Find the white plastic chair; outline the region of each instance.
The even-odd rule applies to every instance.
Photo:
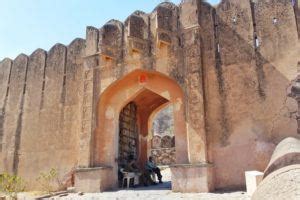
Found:
[[[153,180],[155,183],[156,181],[156,175],[153,171],[151,174],[152,181]]]
[[[135,184],[139,184],[134,180],[136,180],[136,176],[138,176],[136,173],[132,172],[125,172],[123,168],[120,169],[120,170],[123,175],[122,186],[123,189],[124,187],[125,181],[127,181],[127,188],[129,188],[131,178],[132,179],[133,179]]]

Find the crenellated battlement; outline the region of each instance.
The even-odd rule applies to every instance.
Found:
[[[108,59],[124,59],[124,54],[126,54],[126,49],[130,48],[129,53],[131,56],[132,52],[139,53],[152,51],[152,55],[157,53],[154,50],[158,47],[171,44],[175,47],[179,42],[182,46],[184,39],[181,34],[182,33],[193,27],[201,27],[201,35],[208,33],[213,33],[217,34],[222,28],[226,32],[241,38],[252,48],[259,44],[269,46],[268,41],[263,34],[269,37],[269,33],[263,33],[262,31],[276,32],[282,34],[287,34],[286,28],[297,27],[297,22],[293,18],[297,19],[298,9],[298,2],[293,6],[291,0],[279,1],[272,3],[261,1],[254,1],[244,0],[240,1],[232,0],[222,0],[216,7],[212,7],[209,3],[198,0],[184,0],[178,5],[168,2],[164,2],[155,7],[151,13],[147,14],[142,11],[135,11],[123,23],[117,20],[111,20],[100,28],[87,27],[87,32],[99,31],[97,42],[97,53],[101,54]],[[218,35],[218,38],[211,38],[218,44],[220,49],[226,47],[228,42],[234,45],[237,42],[224,35]],[[290,42],[282,41],[275,49],[279,47],[284,49],[290,45]],[[206,24],[213,24],[217,26],[219,30],[208,30],[214,28],[209,26],[205,27]],[[288,41],[296,41],[294,31],[294,35],[282,36],[286,38],[293,38]],[[219,44],[219,40],[229,40],[223,45]],[[265,53],[264,47],[259,47],[264,55]],[[93,55],[88,50],[86,56]],[[274,57],[274,52],[273,55],[265,55],[267,57]],[[265,16],[265,10],[269,13]],[[87,41],[87,49],[90,44]],[[251,54],[248,50],[246,54]],[[231,54],[235,55],[234,50]],[[230,58],[228,60],[235,60]]]

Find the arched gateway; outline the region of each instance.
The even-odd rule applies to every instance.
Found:
[[[84,191],[94,191],[105,190],[116,187],[118,182],[118,165],[124,158],[120,157],[122,149],[120,146],[120,132],[123,127],[120,124],[120,112],[124,113],[124,107],[129,109],[133,107],[135,113],[137,141],[132,141],[133,148],[136,148],[136,157],[139,163],[142,167],[147,159],[149,152],[147,152],[149,127],[154,114],[161,110],[164,106],[169,105],[173,107],[174,127],[176,154],[176,164],[171,167],[172,174],[173,190],[178,191],[186,191],[188,187],[190,191],[209,191],[209,166],[205,165],[190,165],[188,145],[188,131],[185,114],[185,107],[184,94],[180,86],[173,80],[165,75],[157,72],[141,70],[135,70],[123,78],[114,82],[101,94],[97,104],[96,128],[93,132],[91,147],[91,161],[90,159],[91,168],[84,168],[77,170],[75,183],[77,187],[84,187]]]

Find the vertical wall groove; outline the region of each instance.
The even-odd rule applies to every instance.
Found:
[[[25,76],[23,90],[21,99],[20,108],[17,121],[17,126],[15,136],[15,146],[14,151],[13,170],[14,174],[18,174],[19,156],[20,156],[19,154],[21,138],[22,129],[23,119],[23,112],[25,97],[27,82],[28,64],[28,59],[27,57],[26,63]]]
[[[257,29],[256,25],[255,8],[255,2],[254,2],[251,0],[250,1],[251,13],[253,25],[253,32],[254,30],[253,37],[253,46],[255,54],[255,62],[257,78],[258,83],[257,90],[260,97],[264,100],[266,97],[266,95],[264,89],[265,76],[263,68],[263,59],[259,51],[259,46],[257,46],[257,41],[259,41],[259,38],[257,38]]]
[[[60,129],[60,133],[63,134],[63,126],[64,122],[65,110],[66,96],[66,84],[67,79],[66,74],[67,68],[66,70],[67,64],[67,59],[68,49],[66,48],[64,48],[64,54],[63,71],[63,75],[62,86],[60,100],[61,105],[60,110],[60,120],[59,125]]]
[[[300,21],[299,16],[300,18],[299,13],[298,0],[294,0],[294,5],[293,5],[295,17],[296,22],[296,26],[298,34],[298,40],[300,38],[300,34],[299,29],[300,28],[299,25],[300,22],[299,19]]]
[[[8,94],[9,96],[9,89],[11,76],[12,68],[12,63],[10,64],[10,68],[8,82],[6,93],[5,103],[6,105]]]
[[[63,80],[62,85],[61,98],[60,102],[61,102],[63,106],[64,106],[66,98],[66,73],[67,57],[67,51],[68,51],[66,47],[65,52],[64,60],[63,73]]]
[[[42,110],[44,106],[44,98],[45,92],[46,76],[46,70],[47,66],[46,62],[47,58],[47,54],[46,52],[45,57],[43,69],[43,81],[41,91],[41,99],[40,106],[40,110]]]
[[[208,122],[207,118],[208,104],[206,100],[208,99],[207,91],[206,78],[207,74],[204,62],[204,53],[205,49],[203,41],[203,39],[200,34],[200,46],[201,64],[200,68],[201,70],[201,74],[200,74],[202,81],[201,79],[200,85],[202,86],[203,98],[203,111],[204,127],[206,138],[206,144],[208,144],[207,134],[208,132]],[[206,150],[206,155],[207,161],[209,160],[208,151],[207,152]],[[208,150],[208,148],[206,149]]]
[[[221,98],[220,101],[221,101],[220,110],[221,127],[222,127],[221,131],[222,131],[221,141],[222,145],[226,146],[227,144],[227,140],[229,136],[229,128],[228,121],[226,115],[227,111],[226,110],[226,104],[225,106],[226,101],[225,84],[224,76],[223,75],[222,62],[219,45],[219,32],[218,15],[216,14],[216,10],[214,9],[213,11],[214,29],[215,50],[215,67],[217,75],[219,93]]]
[[[6,111],[6,108],[9,92],[10,81],[12,69],[12,62],[10,62],[9,69],[8,79],[6,87],[6,91],[4,100],[3,105],[1,112],[0,119],[0,152],[2,152],[2,147],[4,132],[4,123]]]

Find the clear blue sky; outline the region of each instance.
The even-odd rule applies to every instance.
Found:
[[[48,50],[56,43],[68,44],[74,39],[78,37],[84,38],[86,26],[93,26],[99,28],[109,20],[113,18],[123,21],[135,10],[141,10],[145,12],[151,12],[158,3],[163,2],[160,0],[76,0],[0,0],[1,9],[0,10],[0,60],[6,57],[13,59],[22,52],[29,55],[37,48],[41,48]],[[216,4],[220,0],[207,0],[212,4]],[[171,0],[178,5],[181,0]]]

